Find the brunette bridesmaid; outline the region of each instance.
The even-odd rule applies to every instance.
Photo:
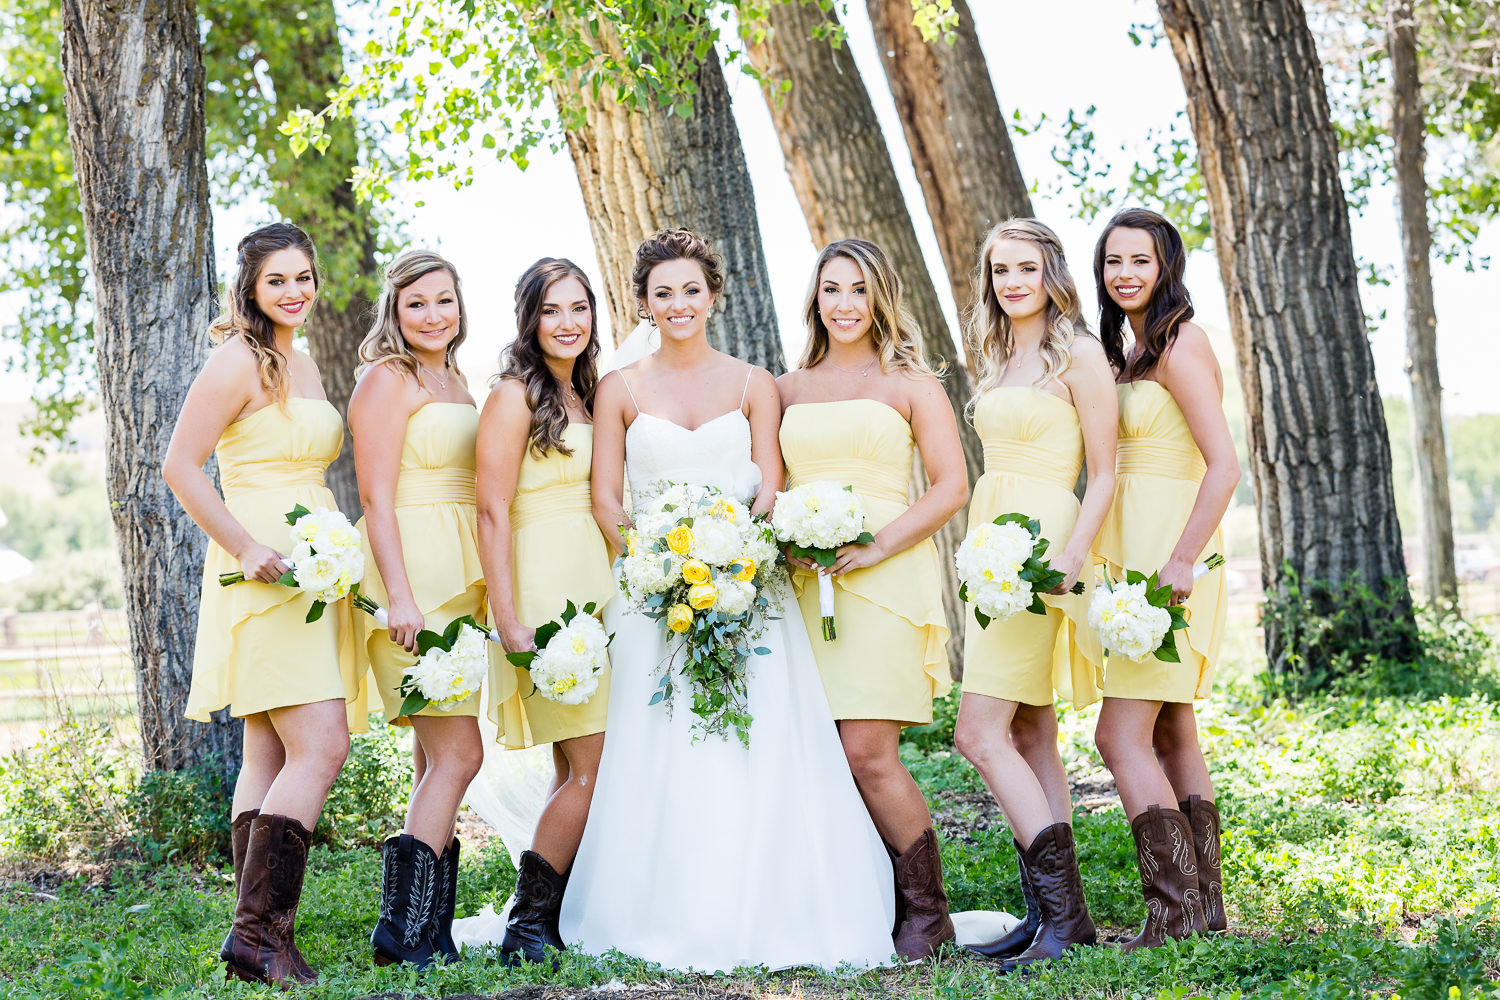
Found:
[[[594,292],[584,272],[567,259],[542,258],[521,275],[515,290],[517,334],[502,356],[503,369],[485,405],[480,427],[479,470],[480,537],[495,623],[509,652],[533,649],[535,628],[560,616],[568,602],[601,610],[614,591],[607,546],[593,517],[590,484],[593,433],[592,418],[599,349]],[[500,953],[507,964],[544,961],[544,948],[564,949],[557,925],[563,890],[587,820],[604,739],[609,692],[607,669],[590,699],[578,705],[562,705],[540,697],[525,670],[495,657],[492,690],[510,692],[509,697],[491,697],[490,718],[497,724],[499,744],[510,749],[551,743],[555,776],[528,851],[522,852],[515,893]]]
[[[236,894],[234,921],[220,952],[230,977],[253,982],[313,983],[318,977],[296,948],[294,925],[313,829],[349,749],[348,731],[364,729],[364,694],[357,669],[350,608],[345,601],[328,607],[318,621],[306,623],[312,597],[298,589],[273,585],[289,568],[284,555],[292,543],[285,515],[295,507],[337,509],[322,474],[340,452],[344,426],[337,410],[326,400],[313,359],[294,348],[294,339],[320,293],[316,251],[307,233],[286,222],[256,229],[241,240],[224,310],[208,332],[219,345],[191,385],[163,463],[163,476],[189,515],[209,536],[187,717],[204,723],[225,706],[244,721],[243,763],[233,793],[231,834]],[[202,468],[212,454],[217,457],[223,498]],[[245,582],[221,588],[219,575],[242,571]]]
[[[1209,695],[1227,608],[1224,573],[1218,569],[1194,582],[1194,564],[1223,549],[1219,526],[1241,474],[1222,406],[1223,377],[1204,330],[1190,322],[1194,311],[1183,281],[1185,254],[1180,234],[1163,215],[1143,209],[1126,209],[1110,220],[1096,246],[1094,268],[1099,300],[1101,337],[1119,381],[1119,439],[1116,492],[1097,546],[1117,580],[1126,568],[1156,573],[1189,614],[1189,627],[1175,635],[1180,663],[1110,656],[1095,739],[1115,779],[1135,841],[1148,917],[1142,932],[1123,947],[1153,946],[1201,930],[1226,930],[1221,870],[1220,819],[1196,727],[1193,702]],[[1124,342],[1127,320],[1132,342]]]
[[[1014,511],[1039,520],[1052,568],[1066,574],[1060,586],[1042,597],[1045,615],[1024,611],[982,629],[967,607],[964,690],[956,730],[957,748],[977,767],[1005,815],[1014,836],[1027,917],[1012,933],[974,950],[1001,961],[1006,971],[1060,955],[1070,945],[1092,943],[1096,936],[1083,893],[1073,833],[1070,791],[1057,743],[1056,696],[1080,708],[1098,700],[1103,651],[1086,621],[1092,586],[1092,544],[1113,495],[1116,406],[1113,382],[1103,349],[1082,320],[1077,292],[1056,233],[1034,219],[1013,219],[995,226],[982,243],[971,345],[982,372],[971,412],[985,449],[985,473],[975,488],[969,515],[970,528]],[[1086,460],[1087,484],[1081,505],[1072,491]],[[1069,592],[1078,580],[1085,584],[1082,595]]]
[[[798,368],[777,379],[783,407],[780,441],[791,487],[823,479],[854,488],[875,541],[842,547],[830,572],[835,584],[837,638],[823,639],[815,564],[794,558],[793,582],[841,742],[863,800],[894,861],[897,898],[896,953],[907,959],[927,958],[953,937],[937,841],[923,795],[897,755],[901,728],[931,722],[933,699],[950,689],[939,558],[932,537],[966,502],[967,475],[953,411],[936,374],[923,358],[919,330],[901,302],[901,284],[884,251],[868,241],[847,238],[826,246],[816,261],[804,309],[809,339]],[[913,451],[919,450],[930,486],[909,506]]]

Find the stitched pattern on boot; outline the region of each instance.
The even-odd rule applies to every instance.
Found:
[[[394,917],[393,907],[398,888],[398,880],[397,847],[388,845],[383,855],[382,881],[379,908],[379,920],[390,922]]]
[[[1194,861],[1194,854],[1190,838],[1185,838],[1180,827],[1174,824],[1169,826],[1169,832],[1172,843],[1171,859],[1183,876],[1194,877],[1198,876],[1198,869]]]
[[[1186,936],[1192,933],[1202,916],[1201,895],[1198,889],[1188,889],[1183,892],[1181,936]]]
[[[1143,888],[1148,888],[1154,885],[1159,868],[1156,858],[1150,849],[1149,841],[1143,837],[1137,846],[1137,862]]]
[[[412,859],[413,865],[413,890],[409,895],[403,935],[403,946],[409,949],[414,948],[420,939],[426,922],[426,915],[432,907],[435,881],[435,868],[433,855],[425,851],[414,851]]]

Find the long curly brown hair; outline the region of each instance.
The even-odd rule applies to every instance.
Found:
[[[308,259],[316,290],[321,288],[321,278],[316,249],[309,235],[299,227],[289,222],[277,222],[258,228],[242,238],[237,247],[235,275],[225,288],[223,311],[210,325],[208,335],[213,343],[220,344],[237,335],[250,349],[258,362],[261,385],[279,406],[284,406],[289,390],[289,361],[276,346],[274,325],[256,303],[255,289],[266,259],[272,254],[285,249],[297,249]]]
[[[1099,306],[1099,336],[1111,365],[1129,382],[1146,376],[1170,348],[1182,324],[1194,316],[1194,307],[1183,280],[1186,254],[1180,233],[1170,221],[1159,213],[1144,208],[1126,208],[1112,217],[1098,239],[1094,257],[1094,270]],[[1111,233],[1120,228],[1142,230],[1151,236],[1159,270],[1157,281],[1147,306],[1145,319],[1134,357],[1127,362],[1124,335],[1127,314],[1108,293],[1104,275],[1106,244]]]
[[[590,309],[589,341],[583,353],[574,360],[571,384],[585,411],[591,418],[598,379],[598,359],[600,348],[597,326],[596,298],[588,278],[581,268],[568,259],[551,257],[538,260],[522,274],[515,288],[516,337],[502,352],[500,373],[492,383],[505,379],[515,379],[523,384],[527,404],[532,414],[530,432],[532,450],[540,457],[551,451],[572,456],[572,451],[562,439],[569,422],[562,391],[547,365],[539,339],[541,312],[549,289],[558,281],[572,276],[582,284]]]

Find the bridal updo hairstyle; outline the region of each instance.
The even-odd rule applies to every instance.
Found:
[[[1094,269],[1099,305],[1099,335],[1110,364],[1130,382],[1145,377],[1170,348],[1182,324],[1194,316],[1195,311],[1184,282],[1186,254],[1180,233],[1170,221],[1159,213],[1144,208],[1126,208],[1113,216],[1098,239],[1094,257]],[[1158,276],[1146,309],[1145,320],[1134,359],[1127,364],[1124,349],[1125,312],[1109,295],[1104,276],[1107,239],[1113,231],[1122,228],[1142,230],[1151,236],[1158,267]]]
[[[1013,324],[1000,303],[991,274],[990,253],[997,240],[1018,240],[1036,245],[1041,257],[1044,289],[1049,300],[1045,308],[1045,329],[1040,349],[1045,369],[1038,388],[1065,373],[1071,362],[1071,344],[1076,336],[1091,336],[1081,310],[1077,289],[1066,262],[1061,243],[1054,231],[1034,218],[1015,218],[998,223],[984,239],[974,277],[974,305],[968,317],[967,342],[979,366],[976,397],[995,385],[1014,348]]]
[[[546,363],[539,339],[542,309],[548,290],[557,282],[569,277],[575,278],[582,284],[590,310],[589,340],[585,349],[573,362],[571,385],[585,411],[592,416],[598,377],[598,357],[601,349],[598,335],[596,298],[588,276],[569,259],[548,257],[534,262],[519,278],[514,292],[517,335],[501,354],[501,372],[491,381],[492,386],[504,379],[514,379],[523,385],[526,403],[531,412],[530,447],[539,458],[551,450],[570,456],[574,453],[562,440],[569,422],[562,392]]]
[[[376,365],[390,363],[420,384],[419,362],[402,335],[398,314],[400,292],[434,271],[446,271],[451,278],[459,310],[458,332],[446,347],[445,365],[457,374],[456,351],[467,337],[467,314],[464,304],[460,279],[453,264],[434,251],[412,250],[401,254],[385,269],[380,296],[376,306],[374,323],[359,347],[360,365],[356,373],[357,377]]]
[[[818,300],[824,269],[830,261],[841,257],[851,260],[860,270],[864,280],[871,316],[870,336],[877,351],[882,372],[902,371],[914,375],[941,377],[941,365],[937,371],[926,362],[919,327],[902,299],[902,287],[899,277],[886,254],[877,244],[862,239],[850,238],[832,242],[822,250],[815,263],[802,315],[809,335],[798,367],[811,368],[828,353],[829,332],[821,317]]]
[[[312,272],[315,289],[321,289],[321,277],[315,245],[307,233],[296,225],[286,222],[277,222],[257,229],[243,237],[237,247],[235,276],[225,289],[223,311],[210,325],[208,333],[212,343],[220,344],[237,335],[250,348],[258,363],[261,386],[283,407],[289,391],[288,361],[276,347],[274,326],[255,301],[255,289],[266,259],[276,251],[295,248],[306,257]]]
[[[684,259],[696,261],[701,267],[709,291],[717,297],[723,290],[725,283],[725,263],[723,257],[714,250],[705,238],[686,228],[662,229],[645,239],[637,248],[631,277],[632,287],[638,302],[637,316],[649,320],[649,313],[645,305],[650,274],[656,266],[675,260]]]

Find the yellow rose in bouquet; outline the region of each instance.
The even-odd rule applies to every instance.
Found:
[[[691,585],[698,585],[706,583],[711,579],[711,571],[707,564],[698,559],[691,559],[684,563],[682,573],[684,580]]]
[[[692,627],[693,615],[692,610],[685,604],[678,604],[672,605],[667,614],[667,621],[669,629],[677,634],[685,633]]]
[[[752,581],[758,568],[755,560],[748,557],[741,557],[732,564],[734,578],[739,581],[746,582]]]
[[[688,554],[693,542],[693,534],[691,528],[685,525],[677,525],[670,530],[667,535],[667,541],[671,550],[680,555]]]
[[[717,599],[718,593],[716,586],[710,582],[692,586],[688,593],[688,603],[694,610],[706,610],[712,607]]]

